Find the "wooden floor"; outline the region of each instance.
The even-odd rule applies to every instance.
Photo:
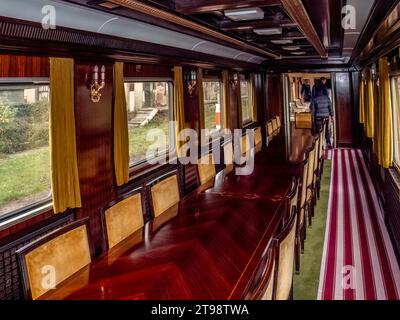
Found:
[[[279,207],[290,188],[293,176],[298,173],[298,161],[302,160],[302,154],[311,144],[312,138],[309,131],[302,132],[293,130],[292,141],[301,141],[292,154],[287,154],[287,137],[277,137],[268,148],[255,156],[255,170],[250,176],[228,175],[220,174],[214,187],[203,193],[194,192],[181,200],[179,204],[153,221],[148,223],[130,238],[99,258],[86,268],[45,296],[44,299],[219,299],[240,299],[246,296],[249,283],[257,280],[252,278],[262,255],[276,231],[282,216]]]

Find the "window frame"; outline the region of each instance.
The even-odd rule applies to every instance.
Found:
[[[393,142],[393,166],[400,176],[400,132],[398,135],[398,143],[396,147],[394,135],[396,131],[395,128],[400,129],[400,105],[399,107],[400,99],[400,73],[396,73],[391,75],[390,80],[391,86],[390,84],[391,98],[392,114],[395,115],[394,108],[397,108],[397,125],[395,122],[396,120],[394,115],[392,118],[392,122]],[[398,88],[396,88],[396,82],[398,82]],[[399,154],[396,156],[395,151]],[[396,161],[398,157],[399,163]],[[396,99],[395,97],[396,93],[397,95]]]
[[[204,76],[202,86],[203,84],[203,95],[204,117],[204,126],[206,125],[205,120],[205,98],[204,96],[205,92],[204,87],[204,83],[219,83],[220,87],[220,115],[221,127],[222,128],[213,130],[208,134],[204,137],[209,140],[213,140],[218,138],[222,136],[225,128],[224,124],[225,118],[225,112],[223,103],[224,95],[224,85],[222,79],[221,79],[217,77],[205,77]],[[209,128],[203,128],[201,129],[207,130]]]
[[[240,98],[241,114],[241,121],[242,127],[246,127],[254,123],[252,106],[253,100],[252,86],[252,82],[251,79],[242,74],[242,75],[238,76],[240,77],[240,84],[239,82],[240,90],[240,95],[239,100]],[[242,93],[242,82],[246,82],[248,85],[248,97],[249,103],[250,119],[246,121],[243,118],[243,112]]]
[[[53,196],[51,188],[49,194],[46,198],[41,200],[33,202],[18,209],[13,210],[0,215],[0,230],[2,230],[16,224],[24,221],[33,217],[52,210],[53,200]],[[43,86],[48,86],[50,91],[50,77],[20,77],[22,78],[14,77],[7,78],[5,77],[0,77],[0,87],[7,86],[22,86],[26,85]],[[49,109],[50,107],[50,95],[49,97]],[[50,146],[50,140],[49,142],[49,148]],[[50,108],[49,113],[50,115]]]
[[[164,159],[166,155],[168,160],[170,155],[176,155],[176,139],[175,134],[174,101],[174,79],[167,77],[124,77],[124,90],[125,88],[125,84],[130,83],[147,83],[162,82],[166,82],[168,86],[169,114],[169,121],[172,126],[170,124],[169,129],[170,133],[169,138],[169,150],[166,150],[158,154],[151,160]],[[146,159],[141,160],[137,161],[129,161],[129,169],[131,174],[137,170],[141,171],[158,165],[151,165],[147,163]],[[127,99],[126,92],[125,93],[126,100]]]

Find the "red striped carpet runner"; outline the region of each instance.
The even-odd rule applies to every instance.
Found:
[[[390,239],[384,221],[384,214],[379,204],[377,195],[360,150],[346,149],[337,149],[332,152],[332,175],[326,232],[318,295],[319,300],[389,300],[400,299],[400,271]]]

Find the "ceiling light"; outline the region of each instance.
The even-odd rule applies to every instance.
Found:
[[[301,49],[299,46],[286,46],[281,48],[285,49],[283,50],[290,51],[295,51]]]
[[[262,29],[255,29],[253,30],[256,34],[261,35],[278,35],[282,34],[282,28],[266,28]]]
[[[291,52],[292,55],[304,55],[307,53],[304,51],[298,51],[294,52]]]
[[[291,44],[293,43],[293,40],[286,39],[282,39],[280,40],[271,40],[271,43],[278,45],[282,45]]]
[[[241,9],[225,10],[224,12],[225,16],[234,21],[258,20],[264,19],[264,11],[257,7],[255,8],[245,8]]]

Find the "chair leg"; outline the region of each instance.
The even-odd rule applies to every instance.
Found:
[[[314,209],[313,200],[311,199],[310,203],[308,205],[308,213],[309,227],[313,226],[312,225],[312,219],[314,216]]]
[[[296,274],[300,274],[300,253],[301,247],[300,249],[301,236],[299,235],[296,236],[295,255],[295,268]]]

